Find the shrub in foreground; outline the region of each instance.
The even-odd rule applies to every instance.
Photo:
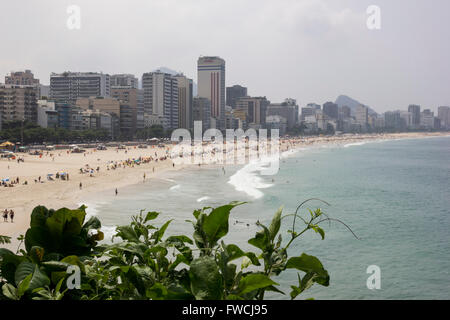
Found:
[[[185,235],[165,236],[170,220],[158,227],[152,223],[160,214],[156,212],[141,213],[133,217],[129,225],[117,227],[114,237],[121,240],[116,243],[98,245],[98,241],[103,240],[100,221],[94,216],[85,223],[85,206],[75,210],[66,209],[50,210],[38,206],[32,211],[30,227],[21,241],[25,241],[25,250],[21,249],[16,253],[0,247],[0,299],[71,300],[126,300],[131,299],[180,300],[263,300],[267,292],[274,292],[294,299],[314,284],[328,287],[330,278],[319,259],[304,252],[289,258],[288,249],[294,241],[306,232],[312,230],[324,240],[325,234],[319,224],[332,220],[319,209],[306,211],[305,218],[299,212],[306,201],[297,208],[295,213],[282,216],[282,207],[276,212],[268,227],[257,221],[259,231],[247,241],[256,251],[245,251],[235,244],[226,244],[223,240],[229,229],[229,217],[232,209],[245,203],[235,202],[216,208],[207,207],[193,212],[194,219],[187,222],[193,225],[193,237]],[[297,279],[293,279],[290,293],[282,292],[274,278],[288,269],[297,269]],[[292,227],[288,232],[288,240],[285,245],[279,230],[283,220],[289,217],[293,219]],[[68,270],[79,269],[79,286],[69,289],[73,276]],[[302,229],[296,230],[298,220],[302,222]]]

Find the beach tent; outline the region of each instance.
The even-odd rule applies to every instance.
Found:
[[[8,141],[5,142],[1,144],[0,145],[0,149],[4,149],[11,150],[14,148],[15,144]]]
[[[11,180],[9,178],[5,178],[1,180],[4,182],[7,182]]]

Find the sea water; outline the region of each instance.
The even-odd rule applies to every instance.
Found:
[[[283,205],[285,214],[293,213],[300,202],[310,198],[319,198],[329,203],[330,207],[318,201],[309,202],[301,213],[310,214],[305,210],[320,207],[329,217],[342,220],[352,229],[358,239],[343,225],[335,222],[321,224],[326,233],[325,240],[312,231],[297,239],[289,250],[289,256],[300,256],[303,252],[318,257],[330,274],[330,287],[314,286],[298,298],[333,299],[450,299],[450,137],[382,141],[335,146],[315,147],[282,154],[279,173],[273,176],[259,176],[260,166],[253,164],[212,168],[196,168],[165,173],[164,178],[150,178],[145,182],[122,189],[117,197],[110,191],[97,194],[86,200],[89,214],[100,217],[106,236],[110,238],[117,225],[129,224],[131,216],[143,210],[162,212],[155,222],[160,224],[169,219],[173,220],[167,232],[171,234],[186,234],[192,236],[192,225],[184,220],[193,220],[192,210],[208,206],[218,206],[236,200],[249,202],[234,209],[230,217],[230,231],[224,242],[238,244],[242,249],[258,251],[246,242],[259,230],[255,224],[258,220],[268,225],[276,210]],[[272,299],[289,299],[290,285],[297,285],[296,270],[289,270],[275,279],[286,295],[267,295]],[[374,265],[380,267],[380,290],[369,290],[367,284],[367,268]],[[284,241],[290,240],[287,230],[292,228],[292,220],[285,219],[281,229]],[[297,223],[297,230],[303,227]]]

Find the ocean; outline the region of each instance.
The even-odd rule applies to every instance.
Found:
[[[293,213],[300,202],[310,198],[318,198],[328,202],[328,206],[317,201],[309,203],[306,209],[320,207],[332,218],[340,219],[350,227],[360,240],[355,238],[343,225],[334,222],[321,225],[326,233],[325,241],[313,232],[299,238],[289,250],[289,256],[300,256],[303,252],[318,257],[330,274],[330,287],[315,285],[298,298],[333,299],[450,299],[450,137],[435,137],[422,139],[386,140],[335,146],[313,147],[283,154],[278,174],[274,176],[259,176],[258,165],[251,164],[221,168],[194,168],[166,173],[163,179],[149,178],[144,182],[119,190],[119,197],[111,191],[93,195],[85,201],[89,214],[99,216],[105,233],[110,238],[117,225],[129,224],[131,215],[138,214],[141,210],[162,212],[156,223],[174,219],[167,232],[171,234],[185,234],[192,236],[192,225],[184,221],[193,219],[192,210],[208,206],[218,206],[236,200],[249,202],[233,210],[230,219],[230,231],[225,239],[225,243],[234,243],[245,249],[254,249],[245,242],[257,232],[256,220],[269,224],[275,211],[283,205],[285,214]],[[290,270],[275,279],[286,295],[267,295],[268,299],[289,299],[290,285],[297,285],[296,271]],[[367,268],[374,265],[379,267],[381,288],[376,291],[367,288]],[[281,229],[284,241],[288,240],[288,231],[293,221],[286,219]]]

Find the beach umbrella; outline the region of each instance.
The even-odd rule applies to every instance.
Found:
[[[9,178],[4,178],[6,179],[2,179],[2,181],[6,182],[10,180]]]

